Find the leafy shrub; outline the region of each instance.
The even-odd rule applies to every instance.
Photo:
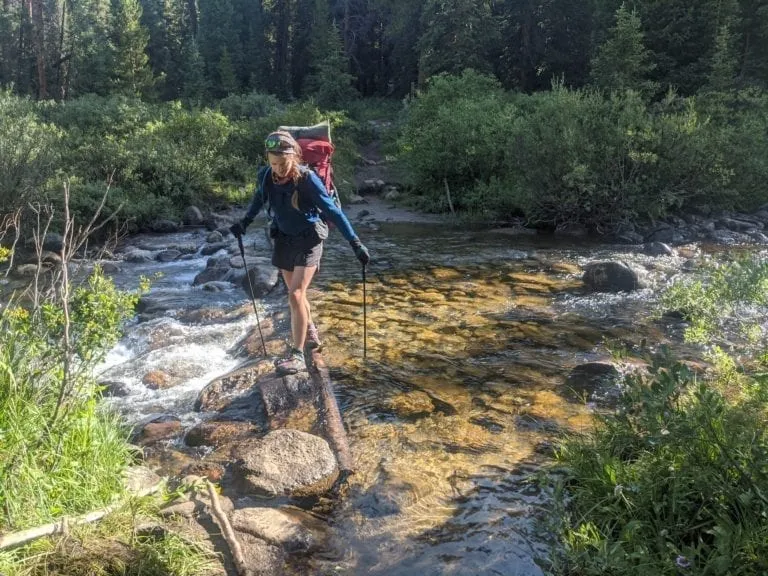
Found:
[[[130,458],[125,431],[119,424],[116,416],[106,412],[97,405],[98,392],[91,370],[118,338],[122,323],[132,315],[137,295],[120,291],[97,269],[85,285],[73,288],[70,304],[69,340],[73,356],[69,356],[64,341],[65,314],[60,301],[44,300],[39,309],[28,310],[17,305],[5,306],[0,317],[0,453],[0,510],[0,526],[4,531],[36,525],[63,515],[88,511],[111,503],[114,496],[122,491],[121,473]]]
[[[62,133],[55,126],[40,121],[37,116],[34,104],[27,99],[14,96],[8,91],[0,90],[0,212],[8,211],[23,204],[32,195],[37,193],[49,177],[53,176],[59,155],[58,147]]]
[[[231,120],[244,120],[267,117],[277,114],[284,109],[284,105],[273,95],[256,92],[252,92],[248,94],[238,95],[231,95],[219,101],[217,105],[217,109]]]
[[[591,90],[571,90],[556,84],[551,91],[529,95],[505,93],[494,79],[469,71],[458,77],[442,76],[431,79],[427,90],[410,103],[400,141],[402,154],[414,174],[417,192],[429,199],[426,203],[446,211],[444,182],[448,183],[456,209],[502,215],[519,207],[533,224],[552,227],[577,223],[599,231],[608,231],[626,222],[660,218],[680,209],[706,204],[713,208],[756,207],[767,200],[763,183],[768,169],[765,134],[768,105],[760,94],[742,95],[729,101],[726,108],[669,95],[651,106],[641,95],[630,90],[605,95]],[[507,192],[487,194],[488,187],[498,188],[498,182],[508,183]],[[744,142],[748,153],[738,150]],[[491,204],[474,205],[478,200]]]
[[[683,573],[723,575],[736,573],[756,576],[768,571],[768,471],[765,466],[768,456],[768,434],[765,427],[766,383],[753,385],[740,401],[729,400],[714,384],[697,380],[687,367],[659,357],[648,374],[629,378],[619,412],[600,418],[594,433],[566,440],[557,458],[569,469],[566,487],[568,496],[563,534],[566,556],[559,564],[559,573],[579,575],[675,575]]]

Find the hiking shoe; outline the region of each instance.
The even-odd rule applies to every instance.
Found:
[[[310,350],[320,349],[322,348],[322,344],[319,337],[319,333],[317,328],[313,322],[308,325],[305,342],[305,347]]]
[[[306,365],[304,355],[302,351],[296,349],[292,349],[288,356],[279,360],[275,364],[276,372],[281,375],[290,375],[295,374],[300,371],[306,370]]]

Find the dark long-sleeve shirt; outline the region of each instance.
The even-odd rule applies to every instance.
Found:
[[[334,223],[346,240],[351,242],[358,239],[349,220],[329,195],[319,177],[312,171],[307,169],[296,185],[292,180],[285,184],[276,184],[271,178],[271,168],[267,167],[259,171],[256,189],[247,212],[243,220],[244,227],[248,226],[263,207],[268,203],[279,230],[287,235],[300,235],[320,220],[321,211],[327,219]],[[290,204],[293,193],[297,187],[299,192],[299,211]]]

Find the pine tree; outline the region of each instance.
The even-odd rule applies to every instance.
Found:
[[[710,77],[706,88],[709,91],[726,92],[734,88],[737,68],[737,64],[733,49],[731,32],[727,26],[722,26],[719,32],[716,41],[716,47],[712,59]]]
[[[422,82],[433,75],[442,72],[457,74],[468,68],[481,72],[491,73],[493,68],[489,55],[492,46],[499,41],[498,25],[492,16],[489,2],[485,0],[428,0],[424,8],[422,26],[424,31],[418,43],[418,50],[420,55],[419,75]]]
[[[149,40],[149,33],[141,23],[142,9],[138,0],[114,0],[114,14],[112,30],[112,36],[114,51],[113,83],[117,91],[130,95],[139,96],[145,93],[153,84],[153,77],[146,51]]]
[[[607,90],[623,91],[629,88],[647,94],[653,93],[655,87],[648,77],[654,66],[651,61],[649,52],[645,47],[641,21],[636,12],[627,8],[623,3],[616,13],[616,22],[607,39],[600,47],[597,55],[592,62],[592,81],[595,86]]]
[[[113,86],[111,80],[115,54],[110,34],[111,26],[111,9],[110,0],[83,0],[70,3],[71,9],[69,48],[71,62],[68,95],[73,96],[91,92],[99,94],[108,94]]]
[[[310,73],[307,77],[304,88],[305,93],[314,97],[320,107],[331,108],[343,105],[356,95],[352,85],[354,78],[348,71],[348,63],[344,53],[342,41],[338,28],[329,21],[329,13],[327,0],[315,0],[315,6],[312,24],[312,40],[309,51],[310,61]]]
[[[195,39],[191,36],[184,44],[181,72],[181,77],[182,85],[181,94],[184,99],[193,104],[199,106],[205,101],[208,89],[208,85],[205,76],[204,64]]]
[[[238,84],[230,54],[226,46],[222,51],[218,67],[218,74],[220,83],[218,87],[218,92],[222,95],[226,96],[238,92]]]

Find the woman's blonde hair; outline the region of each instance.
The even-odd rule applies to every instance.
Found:
[[[279,138],[281,144],[280,151],[273,151],[268,149],[267,156],[272,158],[286,168],[285,175],[289,178],[297,185],[302,175],[301,165],[302,163],[302,153],[300,145],[296,141],[290,133],[283,131],[275,131],[268,136],[268,139]],[[298,202],[299,198],[298,188],[296,187],[291,198],[291,204],[294,209],[299,210],[299,206]]]

